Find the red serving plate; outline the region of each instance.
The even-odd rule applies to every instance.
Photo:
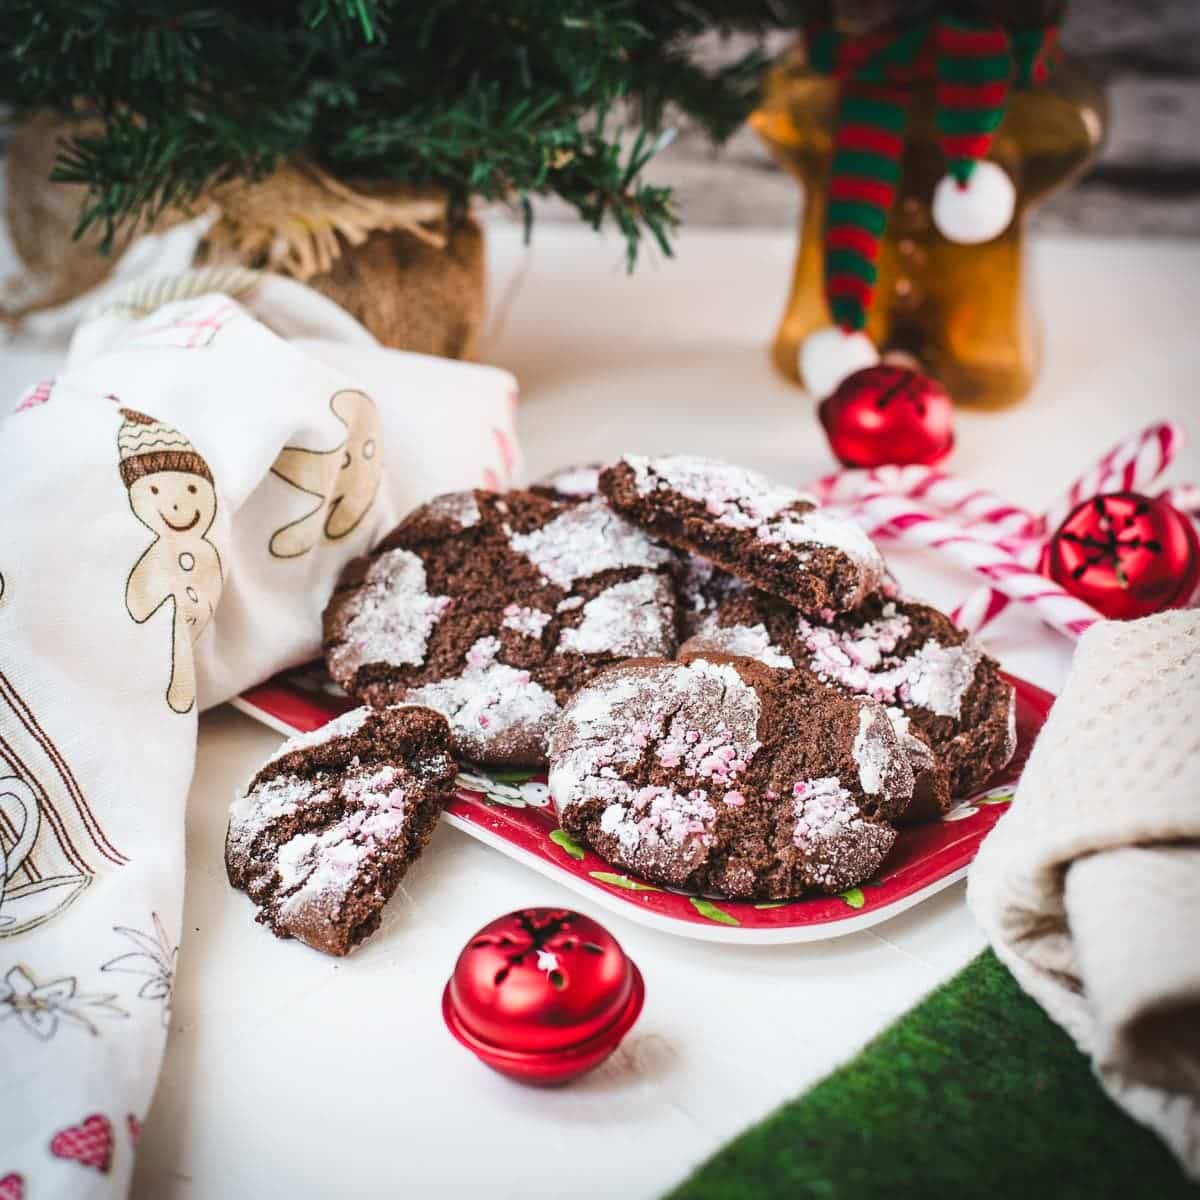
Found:
[[[1006,676],[1016,689],[1017,750],[1012,762],[979,793],[961,802],[939,822],[903,829],[877,878],[837,896],[816,895],[785,902],[759,903],[689,895],[658,887],[616,868],[572,841],[558,825],[543,773],[475,768],[460,773],[456,797],[444,814],[447,822],[621,916],[683,936],[736,943],[783,943],[825,939],[854,932],[888,919],[964,877],[980,843],[1008,806],[1033,742],[1053,703],[1053,695],[1017,677]],[[285,735],[314,730],[352,705],[315,663],[277,677],[234,700],[234,706]]]

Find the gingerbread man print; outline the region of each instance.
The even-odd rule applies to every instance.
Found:
[[[318,501],[304,516],[276,530],[268,544],[272,555],[282,558],[296,557],[310,551],[322,536],[339,540],[356,528],[372,505],[379,487],[382,469],[380,423],[377,408],[368,395],[356,390],[341,390],[332,397],[329,408],[346,429],[345,440],[330,450],[312,450],[300,447],[284,447],[272,467],[272,473]]]
[[[133,513],[156,536],[128,575],[125,604],[134,622],[143,623],[168,602],[172,608],[171,674],[165,698],[172,711],[188,713],[196,702],[196,683],[192,647],[212,616],[222,588],[223,576],[219,552],[206,536],[216,517],[217,499],[210,468],[185,436],[170,426],[138,412],[123,408],[118,440],[120,471]]]

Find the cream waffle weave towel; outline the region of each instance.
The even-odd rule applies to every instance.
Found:
[[[970,874],[968,901],[999,955],[1022,985],[1091,1057],[1099,1080],[1117,1104],[1161,1135],[1192,1177],[1200,1177],[1200,612],[1183,610],[1129,623],[1100,623],[1082,637],[1068,682],[1033,751],[1015,801],[983,846]]]

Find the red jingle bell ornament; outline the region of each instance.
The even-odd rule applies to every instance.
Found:
[[[1110,619],[1133,619],[1189,604],[1200,586],[1200,539],[1190,519],[1162,498],[1152,498],[1133,492],[1116,492],[1096,496],[1073,509],[1045,545],[1038,570]]]
[[[566,909],[532,908],[507,914],[488,924],[471,938],[461,953],[443,995],[443,1015],[451,1034],[489,1066],[524,1083],[561,1084],[592,1069],[609,1056],[640,1014],[645,994],[641,974],[613,937],[597,921]]]
[[[844,466],[868,468],[889,464],[918,464],[931,465],[945,458],[953,447],[953,407],[949,396],[939,384],[918,371],[885,363],[856,371],[847,377],[819,406],[818,414],[835,455]]]

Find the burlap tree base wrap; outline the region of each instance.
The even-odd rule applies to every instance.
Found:
[[[345,308],[386,346],[457,359],[476,358],[485,305],[485,247],[482,227],[470,217],[448,229],[441,249],[405,232],[372,232],[360,246],[344,245],[329,270],[311,275],[303,281]],[[203,246],[198,261],[213,261],[208,246]]]
[[[187,209],[162,213],[152,227],[156,233],[195,216],[212,213],[216,219],[197,252],[196,263],[235,262],[248,267],[278,271],[305,282],[346,308],[386,346],[454,358],[475,358],[484,314],[485,266],[482,228],[470,215],[451,221],[441,192],[368,181],[348,184],[307,162],[287,162],[262,181],[236,180],[210,188]],[[84,188],[49,181],[61,140],[87,130],[87,122],[40,115],[17,126],[7,147],[5,213],[13,245],[26,270],[3,283],[0,317],[15,322],[27,314],[66,303],[104,281],[134,234],[146,231],[143,222],[132,226],[108,255],[101,254],[97,230],[76,241],[73,234],[85,196]]]

